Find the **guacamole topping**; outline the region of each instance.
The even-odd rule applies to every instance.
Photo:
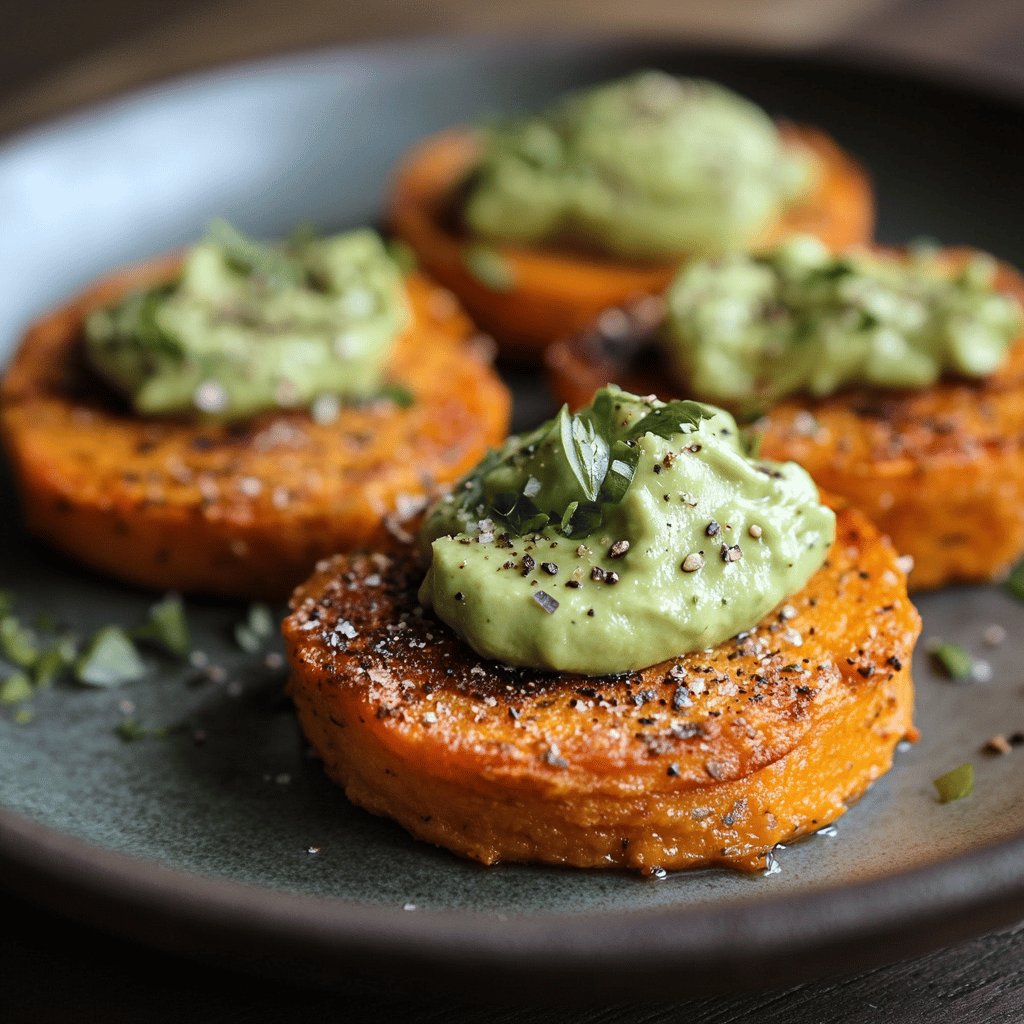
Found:
[[[498,124],[481,131],[482,157],[469,180],[463,215],[467,227],[479,237],[493,241],[524,244],[569,243],[636,260],[658,260],[691,253],[716,253],[749,243],[812,185],[815,167],[808,152],[783,143],[771,118],[755,105],[717,84],[646,71],[613,83],[573,93],[537,115]]]
[[[732,416],[716,408],[685,400],[666,404],[610,387],[597,391],[592,405],[575,415],[566,410],[531,433],[512,437],[462,480],[429,512],[420,537],[431,563],[418,597],[483,656],[509,664],[598,675],[638,669],[684,653],[708,648],[756,624],[761,617],[802,586],[822,564],[834,537],[835,521],[806,472],[793,463],[773,464],[749,458]]]
[[[188,252],[178,281],[129,296],[117,304],[91,313],[85,327],[86,353],[93,367],[143,415],[154,416],[189,414],[225,420],[243,418],[269,409],[310,407],[322,396],[370,397],[381,390],[385,364],[395,338],[409,318],[400,272],[375,232],[366,230],[278,245],[249,239],[224,222],[213,224],[207,237]]]
[[[757,256],[735,254],[716,260],[698,260],[683,268],[668,290],[664,338],[668,355],[689,389],[702,397],[746,412],[763,408],[794,392],[822,398],[850,385],[916,389],[929,387],[945,373],[978,379],[1000,368],[1022,327],[1018,303],[995,290],[996,262],[980,254],[952,272],[935,249],[915,247],[903,258],[863,252],[835,257],[814,237],[796,236]]]

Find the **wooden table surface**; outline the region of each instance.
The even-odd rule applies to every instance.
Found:
[[[897,61],[923,63],[1024,93],[1024,0],[680,0],[565,0],[557,5],[541,0],[438,0],[427,2],[332,0],[95,0],[87,4],[39,0],[9,7],[0,44],[0,135],[50,115],[171,74],[285,50],[425,33],[574,31],[644,34],[787,47],[841,44]],[[134,946],[37,910],[11,895],[0,895],[0,1020],[5,1024],[69,1024],[204,1021],[233,1022],[405,1020],[406,1024],[544,1024],[702,1022],[709,1024],[856,1022],[1019,1024],[1024,1020],[1024,924],[919,958],[851,976],[778,991],[663,1004],[545,1010],[546,993],[520,992],[518,1005],[463,1006],[459,1000],[426,991],[413,997],[358,989],[345,994],[312,991],[236,975]]]

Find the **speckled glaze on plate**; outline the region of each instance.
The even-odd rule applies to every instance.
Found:
[[[922,650],[915,662],[921,741],[831,830],[778,853],[779,872],[766,877],[708,871],[648,881],[630,875],[514,866],[485,869],[410,839],[399,827],[351,807],[309,758],[281,690],[282,674],[236,648],[230,633],[243,608],[190,602],[195,645],[227,670],[224,682],[196,682],[194,672],[157,657],[146,681],[111,692],[60,685],[38,695],[29,725],[0,710],[0,882],[55,908],[158,945],[254,969],[341,983],[353,976],[486,989],[499,981],[550,981],[560,991],[621,998],[767,985],[898,957],[1024,916],[1024,749],[1000,758],[980,752],[990,735],[1024,730],[1024,605],[992,587],[950,590],[921,598],[926,638],[954,639],[991,664],[990,682],[957,685],[935,674]],[[175,81],[19,136],[0,147],[0,358],[5,358],[26,320],[106,269],[187,241],[217,214],[269,235],[308,219],[330,229],[375,219],[389,166],[411,141],[428,132],[487,113],[535,105],[565,88],[649,65],[721,79],[778,113],[822,126],[868,165],[878,188],[881,238],[895,243],[919,235],[982,246],[1015,263],[1024,263],[1024,241],[1015,218],[1024,145],[1024,107],[1014,102],[830,56],[784,58],[626,43],[476,41],[418,43],[301,56]],[[8,480],[0,491],[0,588],[13,591],[26,618],[45,611],[78,628],[140,621],[152,597],[91,576],[24,538]],[[969,759],[977,766],[977,788],[971,799],[944,806],[936,801],[930,780]],[[518,426],[526,426],[551,409],[539,378],[516,374]],[[125,743],[114,734],[126,700],[143,725],[182,725],[168,738]],[[985,646],[984,633],[995,622],[1009,633],[1002,646]]]

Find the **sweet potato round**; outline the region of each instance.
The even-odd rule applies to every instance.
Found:
[[[412,392],[412,404],[404,409],[388,401],[343,407],[333,423],[316,423],[305,412],[273,413],[233,426],[143,418],[132,413],[94,378],[82,358],[81,330],[86,313],[135,289],[172,278],[181,263],[175,256],[113,274],[31,326],[0,387],[0,426],[30,532],[96,570],[143,587],[244,598],[282,598],[307,574],[318,559],[340,550],[394,547],[404,534],[400,521],[414,515],[434,489],[458,477],[506,434],[510,395],[492,370],[486,346],[470,342],[474,329],[450,295],[418,275],[407,280],[414,321],[397,341],[387,371],[389,378]]]
[[[389,218],[394,231],[412,246],[425,270],[456,293],[479,325],[494,334],[506,354],[523,358],[534,356],[555,340],[585,326],[603,309],[636,295],[661,291],[670,281],[680,261],[645,265],[557,248],[496,247],[511,270],[516,283],[507,290],[495,290],[478,281],[466,268],[465,257],[474,240],[459,229],[457,212],[452,209],[455,190],[475,161],[478,150],[470,134],[462,130],[451,130],[428,138],[409,153],[398,170],[390,201]],[[815,189],[805,200],[787,210],[781,220],[753,244],[764,247],[793,232],[810,232],[837,249],[868,241],[872,233],[874,213],[872,191],[866,173],[826,135],[812,128],[783,124],[782,135],[791,144],[804,146],[817,156],[821,170]]]
[[[948,379],[920,392],[849,389],[821,401],[799,396],[775,406],[756,426],[762,434],[761,453],[771,459],[796,461],[809,471],[820,486],[860,507],[892,540],[898,550],[914,558],[910,587],[919,591],[957,581],[978,582],[999,578],[1024,551],[1024,336],[1015,342],[1003,368],[980,382]],[[686,392],[685,383],[676,381],[652,344],[647,323],[632,336],[609,340],[593,328],[562,341],[547,351],[550,385],[560,399],[575,407],[588,403],[594,390],[611,380],[639,394],[654,393],[668,400]],[[1006,265],[1000,267],[996,287],[1024,304],[1024,277]],[[944,255],[951,267],[962,265],[970,253],[953,248]]]
[[[649,871],[721,864],[752,871],[764,866],[771,847],[829,824],[890,767],[894,745],[912,731],[911,652],[921,627],[891,547],[860,513],[844,509],[827,562],[803,590],[741,638],[630,674],[597,678],[514,669],[481,660],[445,626],[417,609],[416,588],[422,574],[411,560],[378,555],[327,559],[294,595],[284,630],[292,672],[290,688],[305,733],[331,776],[355,803],[400,822],[411,834],[487,864],[505,860]]]

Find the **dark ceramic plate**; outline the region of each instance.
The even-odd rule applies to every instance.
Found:
[[[1024,916],[1024,751],[999,758],[979,753],[988,736],[1024,728],[1024,607],[996,588],[956,589],[921,599],[926,636],[956,640],[991,663],[992,681],[958,686],[935,675],[922,654],[916,662],[921,740],[830,833],[779,852],[779,872],[768,877],[708,871],[648,882],[629,875],[514,866],[484,869],[412,840],[396,826],[352,808],[309,758],[280,692],[281,677],[231,643],[240,608],[194,604],[189,609],[198,647],[227,669],[225,682],[196,685],[188,672],[158,660],[148,681],[110,693],[59,685],[37,697],[28,725],[0,711],[0,877],[4,884],[77,917],[162,946],[297,977],[419,979],[446,986],[558,978],[559,989],[622,997],[773,983],[907,954]],[[216,214],[271,235],[305,219],[331,228],[375,220],[390,166],[409,143],[427,132],[490,112],[533,106],[568,87],[650,65],[723,80],[780,114],[825,127],[870,167],[877,183],[882,238],[896,242],[921,235],[980,245],[1023,264],[1018,171],[1024,163],[1022,106],[900,73],[873,70],[832,57],[781,58],[625,44],[459,42],[415,44],[296,57],[172,82],[22,135],[0,147],[0,355],[10,350],[27,319],[107,268],[188,241]],[[0,498],[0,587],[13,590],[25,615],[46,612],[83,630],[110,621],[137,622],[151,598],[89,575],[24,539],[9,485]],[[931,779],[969,759],[978,770],[976,794],[950,806],[936,802]],[[127,743],[113,734],[126,700],[144,725],[186,724],[168,738]],[[540,380],[518,377],[520,425],[548,410]],[[987,648],[982,635],[995,622],[1011,639]]]

